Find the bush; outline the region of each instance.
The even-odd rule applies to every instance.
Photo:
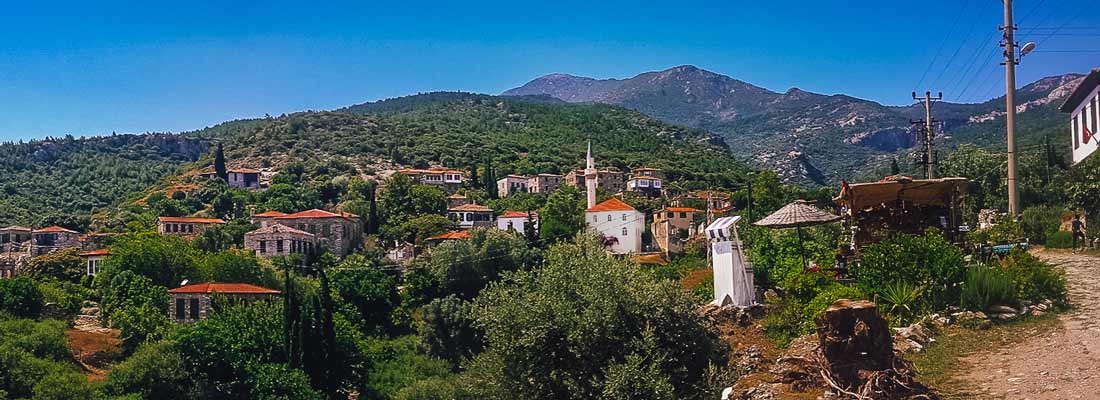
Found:
[[[1053,232],[1047,235],[1044,245],[1049,248],[1068,248],[1072,247],[1073,241],[1072,232],[1060,231],[1056,232]]]
[[[170,400],[187,398],[187,389],[189,385],[187,372],[184,370],[182,358],[169,342],[158,342],[143,345],[129,358],[112,368],[103,388],[106,394],[118,396],[130,393],[140,394],[141,398]]]
[[[1067,290],[1064,270],[1053,266],[1022,250],[1015,250],[1003,260],[1004,269],[1013,281],[1015,289],[1014,296],[1018,299],[1036,302],[1046,299],[1059,303],[1064,303],[1067,298]]]
[[[967,277],[961,293],[961,307],[973,310],[984,311],[995,305],[1012,305],[1016,303],[1015,291],[1012,277],[999,267],[974,266],[967,271]]]
[[[768,311],[763,323],[766,336],[776,342],[777,346],[781,347],[785,347],[794,339],[801,336],[804,328],[803,321],[803,313],[806,308],[795,299],[790,297],[787,297],[776,300],[775,302],[768,305]]]
[[[1031,243],[1046,243],[1050,238],[1050,234],[1058,232],[1061,224],[1062,209],[1056,207],[1046,206],[1036,206],[1025,209],[1020,216],[1020,221],[1023,235],[1029,239]]]
[[[41,310],[45,298],[34,280],[25,277],[21,277],[13,279],[0,279],[0,311],[4,312],[16,317],[32,318],[37,317]]]
[[[887,286],[883,291],[878,303],[884,306],[879,309],[883,310],[896,325],[906,325],[911,322],[913,318],[921,314],[924,309],[924,305],[921,296],[924,288],[905,282],[896,282]]]
[[[470,303],[454,296],[449,296],[442,299],[436,299],[422,309],[422,316],[417,326],[419,336],[429,355],[450,361],[453,366],[457,367],[462,362],[480,353],[484,345],[481,332],[474,327]]]
[[[21,270],[20,275],[36,279],[50,278],[70,282],[80,282],[81,278],[86,275],[86,265],[83,259],[79,255],[76,249],[65,249],[65,250],[53,252],[29,259],[25,268]]]
[[[39,282],[38,287],[43,295],[44,302],[56,304],[63,308],[70,313],[74,314],[78,312],[82,306],[84,301],[93,299],[95,295],[94,291],[86,287],[81,284],[51,279],[47,279]]]
[[[391,399],[402,389],[420,380],[434,378],[451,376],[451,366],[445,361],[424,355],[419,349],[417,337],[409,335],[392,339],[370,338],[360,342],[360,350],[370,362],[366,372],[365,382],[360,383],[364,388],[363,398]]]
[[[923,287],[922,296],[934,310],[940,310],[957,303],[959,298],[959,283],[964,281],[966,269],[961,250],[953,244],[946,240],[938,230],[929,229],[923,236],[903,235],[871,245],[864,249],[859,267],[855,270],[857,285],[865,293],[882,295],[884,290],[888,285],[900,282]]]

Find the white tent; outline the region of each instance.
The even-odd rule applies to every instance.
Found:
[[[741,216],[719,218],[704,229],[708,238],[711,242],[712,266],[714,277],[714,299],[713,304],[720,305],[750,306],[755,304],[755,292],[751,265],[745,256],[736,226]]]

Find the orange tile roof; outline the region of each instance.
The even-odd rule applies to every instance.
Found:
[[[338,214],[318,209],[309,210],[300,212],[276,217],[276,219],[286,219],[309,218],[337,218],[341,217],[346,218],[357,218],[360,216],[350,213],[342,212]]]
[[[666,209],[663,211],[678,212],[701,212],[701,211],[693,208],[681,207],[670,207]]]
[[[103,249],[99,249],[95,250],[87,251],[80,253],[80,256],[90,256],[109,255],[109,250],[105,248]]]
[[[458,193],[456,193],[451,195],[450,194],[449,198],[456,199],[464,199],[467,197],[463,195]]]
[[[432,174],[455,173],[463,173],[460,171],[452,169],[440,168],[421,169],[409,168],[397,170],[399,173],[406,174]]]
[[[429,241],[448,240],[453,240],[466,239],[470,237],[470,231],[453,231],[442,234],[433,236],[425,239]]]
[[[611,198],[585,211],[590,212],[622,211],[636,211],[636,209],[621,200],[617,198]]]
[[[482,205],[474,204],[467,204],[459,206],[449,209],[449,211],[475,212],[490,212],[494,211],[490,208]]]
[[[214,218],[183,217],[159,217],[158,220],[163,223],[189,223],[212,224],[224,224],[225,220]]]
[[[270,210],[257,214],[255,214],[254,217],[280,217],[288,215],[289,214],[278,211],[274,210]]]
[[[55,225],[56,226],[52,226],[36,230],[31,233],[72,233],[76,234],[78,232]]]
[[[257,174],[261,172],[259,171],[254,169],[246,168],[239,168],[235,169],[230,169],[226,172],[242,173],[247,174]]]
[[[529,212],[523,211],[505,211],[499,218],[527,218]],[[538,215],[537,212],[532,212],[531,215],[533,218],[537,218]]]
[[[12,231],[16,230],[21,231],[31,231],[32,229],[27,227],[17,226],[8,226],[10,227],[0,228],[0,231]]]
[[[243,283],[227,283],[207,282],[185,286],[169,290],[168,293],[187,294],[215,293],[232,294],[280,294],[280,291]]]

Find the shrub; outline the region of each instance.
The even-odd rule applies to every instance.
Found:
[[[365,381],[360,384],[364,389],[364,398],[392,398],[401,390],[417,381],[425,379],[451,376],[451,366],[445,361],[425,355],[420,351],[416,336],[409,335],[393,339],[371,338],[359,342],[360,350],[370,362],[365,373]]]
[[[44,297],[38,286],[34,280],[24,277],[12,279],[0,279],[0,311],[10,314],[17,317],[32,318],[38,316],[43,305]]]
[[[452,365],[456,367],[463,361],[472,357],[481,351],[483,345],[481,332],[474,327],[470,303],[452,295],[441,299],[436,299],[423,308],[422,316],[417,326],[419,336],[429,355],[450,361]]]
[[[1013,281],[1015,289],[1014,296],[1019,299],[1035,302],[1047,299],[1061,303],[1066,302],[1067,292],[1064,270],[1053,266],[1022,250],[1015,250],[1003,260],[1004,269]]]
[[[1057,232],[1053,232],[1047,235],[1044,245],[1049,248],[1068,248],[1072,247],[1072,232],[1058,231]]]
[[[768,311],[763,323],[765,334],[771,339],[780,347],[785,347],[794,339],[802,335],[803,329],[803,314],[805,307],[795,299],[790,297],[786,297],[779,299],[768,305]]]
[[[1014,304],[1016,300],[1012,277],[999,267],[974,266],[967,271],[967,277],[961,293],[961,306],[968,309],[982,311],[987,310],[992,306]]]
[[[187,398],[188,376],[184,368],[182,358],[169,342],[158,342],[143,345],[129,358],[112,368],[104,386],[104,390],[107,394],[116,396],[131,393],[141,394],[141,398],[170,400]]]
[[[924,288],[905,282],[894,282],[884,288],[879,299],[879,303],[883,306],[882,308],[895,324],[900,325],[904,325],[910,323],[912,319],[923,311],[921,295]]]
[[[803,308],[801,320],[802,327],[799,334],[807,334],[812,332],[816,328],[815,320],[822,315],[827,308],[833,303],[841,299],[846,299],[857,300],[865,298],[865,294],[859,289],[836,283],[833,283],[825,289],[821,291]]]
[[[1025,209],[1020,216],[1020,223],[1023,235],[1029,239],[1031,243],[1044,243],[1048,241],[1050,234],[1057,232],[1061,224],[1061,217],[1063,212],[1060,208],[1048,206],[1036,206]]]
[[[20,274],[27,277],[37,279],[51,278],[71,282],[80,282],[81,278],[86,275],[86,264],[79,255],[76,249],[66,249],[31,258]]]
[[[902,235],[864,248],[859,267],[855,270],[857,286],[867,294],[882,294],[887,286],[896,282],[901,282],[923,287],[922,296],[932,308],[938,310],[957,303],[959,298],[959,284],[964,280],[966,269],[961,250],[953,244],[946,240],[938,230],[929,229],[923,236]]]
[[[74,314],[78,312],[82,306],[84,301],[94,298],[95,292],[81,284],[51,279],[47,279],[39,282],[38,287],[43,295],[43,300],[48,303],[55,303],[69,312]]]
[[[794,298],[803,304],[807,304],[813,300],[822,292],[836,284],[832,278],[823,272],[804,272],[802,273],[792,273],[785,278],[782,283],[786,296]]]

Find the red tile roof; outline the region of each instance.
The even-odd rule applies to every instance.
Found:
[[[230,169],[226,172],[230,172],[246,174],[257,174],[261,172],[259,171],[254,169],[246,168],[238,168],[234,169]]]
[[[109,250],[105,248],[103,249],[99,249],[95,250],[87,251],[80,253],[80,256],[92,256],[109,255]]]
[[[464,199],[467,197],[463,195],[458,193],[456,193],[451,195],[450,194],[449,198],[456,199]]]
[[[163,223],[189,223],[212,224],[223,224],[226,222],[224,220],[215,218],[208,218],[186,217],[159,217],[159,221]]]
[[[280,217],[288,215],[287,213],[279,212],[281,211],[269,210],[271,211],[267,211],[257,214],[255,214],[254,217]]]
[[[636,209],[621,200],[617,198],[612,198],[586,210],[588,212],[624,211],[636,211]]]
[[[228,294],[280,294],[280,291],[243,283],[226,283],[209,282],[185,286],[169,290],[168,293],[185,294],[219,293]]]
[[[527,218],[529,212],[523,211],[505,211],[499,218]],[[537,212],[532,212],[531,215],[533,218],[537,218],[538,216]]]
[[[271,224],[265,227],[254,230],[245,234],[248,235],[270,233],[289,233],[303,235],[310,237],[314,237],[315,235],[310,233],[280,224]]]
[[[275,218],[280,219],[314,218],[337,218],[341,217],[346,218],[358,218],[359,216],[354,214],[343,212],[338,214],[318,209],[314,209],[281,216]]]
[[[31,231],[32,229],[27,227],[17,226],[8,226],[10,227],[0,228],[0,231],[17,231],[15,230],[22,231]]]
[[[470,237],[470,231],[453,231],[446,233],[429,237],[425,240],[431,241],[446,240],[453,240],[466,239]]]
[[[490,212],[494,211],[490,208],[482,205],[474,204],[467,204],[459,206],[452,208],[450,208],[449,211],[470,212]]]
[[[440,168],[422,169],[408,168],[399,170],[398,172],[404,174],[441,174],[446,173],[459,174],[463,172],[452,169]]]
[[[78,232],[55,225],[56,226],[52,226],[36,230],[31,233],[71,233],[76,234]]]

